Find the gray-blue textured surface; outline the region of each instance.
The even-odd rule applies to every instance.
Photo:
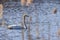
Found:
[[[32,40],[38,40],[36,39],[36,28],[37,28],[37,26],[36,26],[36,19],[38,17],[37,21],[38,20],[38,22],[37,23],[40,25],[38,27],[39,27],[39,37],[41,38],[39,40],[43,40],[42,38],[43,38],[43,36],[44,36],[44,40],[49,40],[48,37],[49,37],[49,33],[50,33],[50,40],[59,40],[56,34],[56,33],[59,27],[60,27],[60,4],[58,4],[58,1],[55,2],[48,2],[47,1],[43,3],[39,3],[38,1],[37,3],[32,3],[32,5],[29,6],[29,7],[26,7],[27,6],[23,7],[20,5],[20,2],[17,3],[15,2],[12,3],[12,2],[7,2],[4,4],[4,15],[3,14],[6,24],[11,25],[11,24],[20,24],[22,22],[23,19],[22,19],[22,17],[24,15],[24,13],[26,13],[32,17],[32,21],[30,25],[31,28],[31,36],[32,36]],[[2,27],[0,28],[0,40],[22,40],[22,34],[20,30],[9,30],[4,27]],[[27,39],[29,37],[27,36],[27,31],[24,31],[24,35],[26,36],[24,38],[25,40],[29,40]],[[57,13],[55,14],[52,13],[53,8],[57,8]],[[50,32],[49,32],[49,29],[48,28],[50,27]],[[7,6],[12,6],[12,7],[7,7]],[[37,17],[36,17],[37,14]],[[8,4],[10,4],[8,5]],[[44,35],[42,36],[42,35]]]

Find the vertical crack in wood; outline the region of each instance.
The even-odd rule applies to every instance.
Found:
[[[22,40],[24,40],[24,30],[22,30]],[[22,27],[24,27],[24,18],[23,16],[22,23]]]
[[[38,15],[37,10],[35,10],[36,22],[35,26],[36,24],[36,39],[39,40],[40,40],[40,36],[39,38],[40,34],[39,31],[40,33],[39,28],[39,22],[38,24],[39,20],[39,13]]]
[[[31,32],[30,34],[31,31],[30,28],[31,26],[30,25],[32,18],[31,16],[30,18],[28,28],[28,40],[32,40],[31,36]]]
[[[50,23],[48,21],[48,40],[50,40]]]
[[[0,4],[0,19],[2,19],[2,26],[4,26],[5,22],[3,16],[3,6],[4,5]]]

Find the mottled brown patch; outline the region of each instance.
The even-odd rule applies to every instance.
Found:
[[[26,0],[21,0],[21,4],[23,7],[26,3]]]
[[[53,8],[52,13],[55,14],[57,13],[57,8]]]
[[[26,6],[29,6],[33,1],[34,0],[27,0]]]

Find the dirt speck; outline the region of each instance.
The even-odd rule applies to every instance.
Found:
[[[57,13],[57,8],[53,8],[52,13],[55,14]]]

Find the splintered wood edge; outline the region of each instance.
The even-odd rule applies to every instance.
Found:
[[[0,18],[2,18],[3,14],[3,6],[4,5],[0,4]]]
[[[25,13],[23,15],[23,19],[25,15],[29,15]]]

